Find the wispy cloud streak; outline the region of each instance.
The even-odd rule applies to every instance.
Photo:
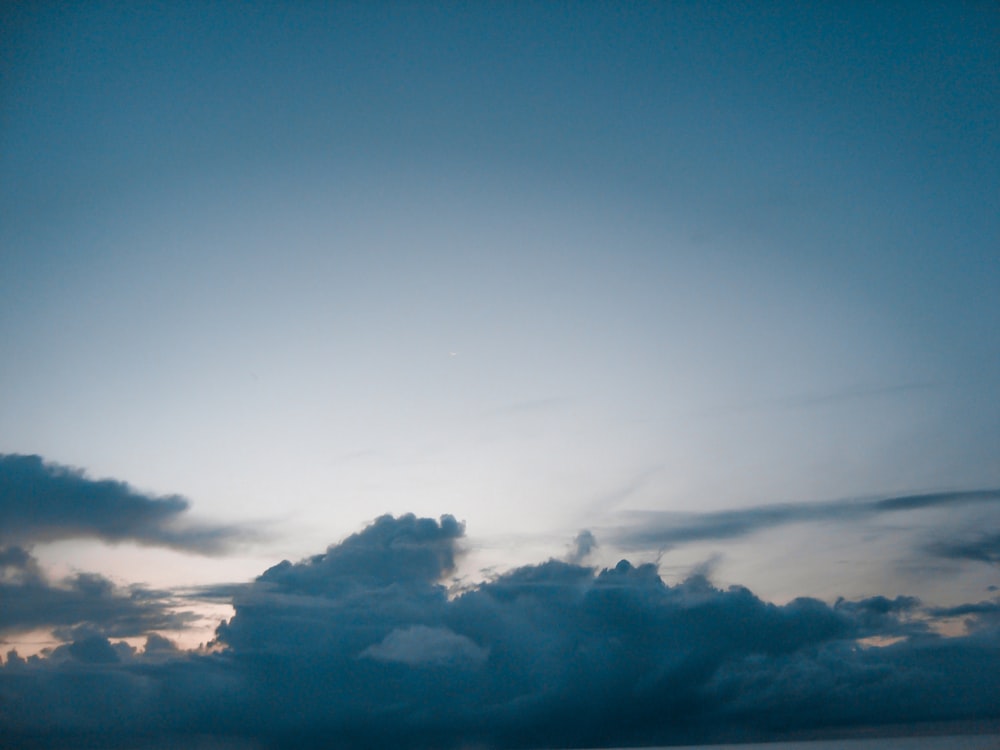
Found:
[[[793,523],[810,523],[830,521],[852,522],[899,512],[938,508],[977,505],[1000,506],[1000,488],[983,490],[916,494],[864,500],[849,499],[812,503],[764,505],[740,509],[702,513],[678,513],[666,511],[640,511],[627,514],[629,523],[604,531],[603,536],[624,549],[667,549],[695,542],[737,539],[761,531]],[[989,554],[990,549],[988,539],[980,553]],[[949,547],[940,547],[941,554],[949,552]],[[976,554],[976,548],[968,548],[968,554]],[[961,549],[956,548],[953,556],[960,556]]]

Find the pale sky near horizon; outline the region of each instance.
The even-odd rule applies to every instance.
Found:
[[[687,513],[1000,487],[1000,172],[997,13],[987,5],[872,6],[665,4],[246,5],[180,3],[163,6],[41,5],[4,11],[0,93],[0,453],[34,454],[157,495],[183,495],[199,519],[258,527],[268,539],[221,559],[69,539],[37,551],[49,564],[163,586],[247,579],[275,560],[313,555],[385,512],[464,519],[478,564],[504,567],[565,552],[578,530],[614,531],[640,512]],[[971,601],[996,579],[995,566],[974,565],[935,584],[922,571],[898,581],[907,554],[832,523],[821,528],[786,525],[749,540],[713,541],[675,558],[655,547],[635,553],[684,569],[714,559],[721,578],[772,596],[866,594],[927,586],[937,600]],[[996,525],[986,517],[950,516],[934,523]],[[857,565],[829,581],[829,566],[848,557]]]

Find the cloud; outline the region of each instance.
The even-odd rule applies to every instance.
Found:
[[[984,562],[995,565],[1000,565],[1000,532],[995,533],[976,533],[958,538],[940,539],[926,545],[925,550],[934,555],[948,559]]]
[[[1000,615],[1000,601],[984,601],[984,602],[964,604],[948,608],[936,608],[930,611],[936,616],[941,617],[952,617],[972,615]]]
[[[973,626],[961,637],[943,638],[930,626],[935,614],[911,596],[828,603],[805,597],[778,605],[761,600],[745,587],[718,588],[701,572],[674,586],[663,582],[655,565],[623,562],[601,570],[557,559],[520,567],[470,589],[450,593],[445,584],[462,549],[465,528],[452,517],[425,518],[386,516],[317,556],[273,566],[244,588],[234,589],[234,616],[219,627],[214,652],[192,654],[150,638],[144,652],[82,630],[48,659],[10,659],[0,671],[0,743],[54,747],[92,736],[138,745],[148,736],[169,737],[176,744],[207,735],[236,746],[297,747],[594,747],[778,738],[785,732],[939,720],[1000,718],[1000,631],[990,602],[941,613],[969,618]]]
[[[92,538],[114,543],[128,541],[144,545],[159,546],[205,554],[219,553],[232,543],[249,535],[246,530],[235,527],[191,523],[184,518],[190,504],[180,496],[153,497],[136,491],[124,483],[110,479],[94,480],[87,478],[81,470],[46,462],[38,455],[0,454],[0,543],[21,545],[75,538]]]
[[[352,659],[367,647],[388,637],[393,629],[415,625],[440,626],[448,592],[439,582],[453,572],[465,527],[449,514],[437,520],[406,515],[396,518],[383,515],[365,529],[328,548],[326,552],[293,564],[286,560],[265,571],[252,585],[237,593],[233,600],[238,615],[219,628],[218,639],[236,651],[253,652],[281,649],[300,653],[321,651],[325,656]],[[330,621],[338,622],[337,629],[330,628]]]
[[[866,500],[848,499],[814,503],[764,505],[742,509],[693,514],[666,512],[638,512],[630,514],[633,523],[606,531],[605,535],[622,549],[666,549],[695,542],[735,539],[768,529],[788,524],[827,521],[855,521],[898,512],[936,508],[979,505],[1000,506],[1000,488],[972,491],[916,494]]]
[[[192,613],[175,612],[170,601],[163,592],[155,592],[135,586],[123,591],[103,576],[90,573],[79,573],[58,581],[50,581],[43,572],[34,557],[18,546],[0,549],[0,636],[42,628],[54,630],[58,637],[72,639],[80,633],[99,633],[104,636],[123,637],[142,635],[152,630],[179,629],[196,618]]]
[[[189,503],[179,496],[153,497],[137,492],[121,481],[88,479],[80,470],[46,462],[36,455],[0,454],[0,636],[40,629],[52,631],[57,638],[77,642],[86,637],[136,637],[158,630],[179,630],[198,618],[193,613],[177,611],[177,598],[169,593],[152,591],[139,586],[119,587],[101,575],[83,572],[58,580],[49,579],[31,552],[33,544],[66,539],[89,538],[115,543],[125,541],[205,554],[219,554],[237,540],[250,537],[247,531],[238,527],[192,523],[185,518]]]
[[[921,602],[914,596],[898,596],[892,599],[882,596],[875,596],[856,601],[848,601],[841,598],[834,604],[834,610],[850,617],[856,625],[859,633],[868,636],[891,637],[928,634],[929,630],[926,620],[910,618],[920,614]]]
[[[947,608],[934,608],[929,611],[932,616],[938,618],[961,618],[966,631],[970,633],[981,633],[1000,632],[1000,599],[995,599],[991,601],[983,601],[975,603],[969,603]]]
[[[433,583],[454,571],[458,549],[456,543],[464,534],[464,527],[453,516],[445,515],[438,521],[409,514],[398,518],[383,515],[362,532],[349,537],[339,544],[329,547],[326,552],[294,565],[286,561],[267,570],[259,579],[269,590],[302,593],[335,592],[343,587],[371,586],[401,583]]]
[[[572,563],[579,564],[586,560],[595,549],[599,546],[596,538],[592,532],[588,530],[582,530],[574,539],[572,548],[567,557],[567,561]]]

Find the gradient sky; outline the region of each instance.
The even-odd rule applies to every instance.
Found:
[[[45,532],[64,506],[22,524],[0,541],[27,549],[50,578],[93,572],[114,582],[165,588],[248,581],[278,561],[314,555],[384,514],[453,515],[468,528],[457,573],[466,584],[550,556],[580,562],[578,531],[593,533],[592,565],[654,561],[668,582],[699,571],[721,585],[744,584],[766,600],[913,595],[942,608],[995,598],[1000,534],[1000,14],[991,3],[335,3],[178,3],[38,3],[4,7],[0,24],[0,454],[41,456],[49,467],[78,467],[80,487],[105,479],[128,483],[131,503],[179,495],[200,530],[230,530],[225,551],[147,531],[115,534],[95,524]],[[7,489],[7,519],[18,519],[23,497]]]

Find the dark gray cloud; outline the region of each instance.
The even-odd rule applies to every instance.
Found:
[[[984,562],[995,565],[1000,564],[1000,532],[981,532],[977,533],[966,534],[946,539],[939,539],[926,545],[925,550],[934,555],[949,559]]]
[[[196,618],[193,614],[175,611],[173,603],[165,593],[134,586],[123,590],[104,577],[93,573],[78,573],[62,580],[52,581],[47,578],[34,558],[23,548],[9,547],[0,550],[0,636],[35,629],[52,629],[58,637],[71,640],[83,633],[115,637],[137,636],[159,629],[180,629]]]
[[[904,495],[885,498],[860,500],[847,499],[813,503],[779,504],[705,513],[637,512],[630,514],[630,523],[607,531],[605,536],[624,549],[666,549],[689,543],[740,538],[764,530],[788,524],[828,521],[856,521],[899,512],[936,508],[981,505],[1000,507],[1000,488],[982,490]]]
[[[390,583],[434,583],[454,570],[457,550],[456,541],[464,535],[464,526],[449,515],[442,516],[440,522],[426,518],[417,518],[411,514],[396,518],[383,515],[361,533],[352,535],[339,544],[329,547],[326,552],[294,565],[286,560],[268,570],[258,580],[270,590],[306,594],[331,593],[347,588],[378,586]]]
[[[21,545],[75,538],[92,538],[110,542],[129,541],[146,545],[160,546],[206,554],[219,553],[232,543],[249,536],[249,531],[237,527],[193,523],[184,518],[190,504],[180,496],[155,497],[138,492],[121,481],[89,479],[81,470],[47,462],[37,455],[0,454],[0,543]]]
[[[934,617],[941,618],[961,618],[966,629],[969,633],[996,631],[1000,632],[1000,599],[995,599],[991,601],[983,601],[975,603],[969,603],[947,608],[932,608],[929,613]]]
[[[947,608],[935,608],[931,610],[931,614],[940,617],[955,617],[973,615],[1000,615],[1000,600],[995,601],[987,601],[975,603],[969,603]]]
[[[856,601],[850,601],[840,598],[834,605],[834,610],[849,616],[858,628],[858,632],[866,636],[895,637],[899,636],[926,635],[929,631],[927,620],[914,618],[921,614],[921,600],[911,596],[898,596],[892,599],[882,596],[875,596]]]
[[[139,636],[158,630],[178,630],[199,618],[190,612],[180,611],[178,598],[166,592],[151,591],[139,586],[119,587],[101,575],[81,572],[60,580],[50,580],[30,551],[35,543],[87,537],[113,543],[126,541],[206,554],[220,553],[237,540],[250,537],[246,530],[234,527],[187,522],[188,502],[179,496],[153,497],[137,492],[121,481],[88,479],[80,470],[45,462],[40,456],[1,454],[0,463],[0,637],[36,629],[47,629],[60,639],[76,642],[87,637],[98,638]]]
[[[935,614],[911,596],[828,603],[806,597],[775,606],[742,587],[720,589],[699,573],[676,585],[666,585],[654,565],[626,562],[603,571],[556,559],[515,569],[477,587],[450,595],[444,585],[460,553],[464,527],[449,515],[437,520],[386,516],[318,556],[274,566],[245,587],[233,589],[235,616],[219,627],[216,653],[191,654],[151,637],[142,653],[84,630],[48,659],[10,659],[0,672],[0,743],[56,747],[93,736],[135,747],[153,736],[177,745],[206,735],[239,747],[582,747],[776,738],[788,732],[926,721],[1000,718],[1000,631],[990,602],[939,612],[944,617],[967,617],[971,626],[964,637],[943,638],[928,625]],[[893,643],[877,649],[864,642]]]
[[[439,582],[453,571],[464,527],[451,516],[444,516],[438,521],[407,515],[397,518],[383,516],[359,533],[317,555],[294,564],[286,560],[264,572],[252,585],[237,593],[233,600],[238,615],[219,629],[218,638],[225,644],[239,652],[273,651],[277,649],[322,651],[327,659],[334,654],[353,658],[366,648],[387,638],[394,629],[420,625],[432,627],[441,625],[441,613],[447,601],[447,592]],[[337,628],[330,628],[331,621],[339,623]]]

